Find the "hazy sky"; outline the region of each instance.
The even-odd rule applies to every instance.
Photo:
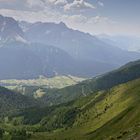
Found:
[[[40,21],[54,22],[58,22],[62,21],[66,23],[69,27],[93,34],[123,34],[140,36],[140,0],[0,0],[0,14],[8,16],[11,16],[19,20],[23,20],[31,22]]]

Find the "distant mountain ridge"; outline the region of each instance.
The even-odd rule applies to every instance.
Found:
[[[94,36],[75,30],[69,28],[62,22],[58,24],[54,23],[46,23],[38,22],[33,24],[25,22],[19,22],[10,17],[0,16],[0,68],[0,79],[26,79],[35,78],[39,76],[39,75],[43,75],[48,77],[52,77],[58,75],[71,75],[81,77],[91,77],[99,75],[114,69],[132,60],[140,59],[140,54],[132,52],[125,51],[111,46]]]
[[[75,30],[69,28],[63,23],[62,22],[58,24],[52,23],[48,23],[38,22],[31,25],[26,29],[25,34],[27,38],[27,40],[33,42],[37,42],[45,44],[49,44],[57,47],[64,50],[72,56],[77,59],[86,60],[90,61],[91,63],[98,62],[107,63],[112,65],[113,64],[117,66],[119,65],[119,66],[124,64],[134,59],[139,57],[139,54],[135,53],[133,54],[127,51],[122,50],[116,47],[114,47],[108,43],[106,43],[99,39],[98,37]]]

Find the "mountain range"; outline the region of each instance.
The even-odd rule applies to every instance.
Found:
[[[82,77],[92,77],[114,69],[132,60],[140,59],[140,54],[135,52],[131,52],[120,49],[104,42],[97,37],[92,35],[75,30],[69,28],[63,23],[45,23],[39,22],[35,23],[19,22],[12,18],[8,17],[0,16],[0,68],[0,79],[23,79],[36,78],[41,75],[45,76],[50,77],[58,75],[70,75]]]

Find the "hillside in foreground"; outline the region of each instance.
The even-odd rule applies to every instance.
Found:
[[[90,95],[86,97],[82,97],[74,101],[56,106],[48,107],[44,107],[42,108],[38,107],[26,109],[21,110],[14,114],[9,116],[10,120],[2,125],[7,129],[9,129],[9,125],[12,129],[16,129],[23,128],[29,132],[34,132],[29,139],[34,140],[67,140],[65,139],[74,140],[114,140],[121,139],[125,140],[137,138],[140,133],[139,125],[140,127],[140,107],[139,109],[140,103],[140,79],[136,79],[127,83],[121,84],[114,87],[110,89],[100,91]]]
[[[119,69],[114,71],[92,79],[79,83],[79,84],[61,89],[54,89],[54,92],[45,93],[47,97],[48,95],[48,100],[41,98],[38,100],[21,95],[21,94],[12,92],[4,88],[1,88],[1,95],[7,98],[1,98],[1,104],[4,110],[5,100],[7,105],[8,103],[7,109],[4,114],[0,118],[0,129],[4,130],[4,138],[8,137],[12,137],[19,140],[23,139],[40,140],[106,140],[114,140],[121,139],[125,140],[138,138],[140,134],[140,116],[140,94],[140,71],[139,73],[140,65],[140,61],[136,61],[125,65]],[[80,93],[80,87],[84,86],[84,90],[86,94],[84,95]],[[49,105],[50,101],[55,103],[55,105]],[[71,100],[66,100],[70,97]],[[78,92],[74,97],[73,95]],[[28,133],[30,135],[28,138]],[[76,96],[79,94],[80,96]],[[25,105],[22,103],[26,103]]]
[[[125,140],[137,138],[140,133],[140,98],[140,79],[136,80],[132,81],[112,88],[112,89],[106,91],[98,92],[95,97],[94,95],[77,100],[70,105],[71,107],[69,111],[69,116],[65,114],[64,116],[62,116],[65,121],[62,123],[69,123],[69,125],[67,124],[65,128],[57,129],[57,131],[47,133],[37,133],[33,135],[31,139],[34,140],[43,140],[41,139],[48,140],[67,140],[65,139],[74,140],[112,140],[121,139]],[[55,116],[51,116],[51,118],[46,117],[46,121],[44,120],[45,123],[43,124],[47,127],[49,125],[47,119],[51,122],[54,121],[53,125],[59,120],[52,120],[56,117]],[[66,122],[68,121],[67,119],[71,120],[71,122]],[[66,116],[69,118],[66,119]],[[76,109],[78,109],[77,113]]]

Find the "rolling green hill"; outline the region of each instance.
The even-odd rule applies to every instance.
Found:
[[[140,70],[140,61],[135,61],[137,62],[130,63],[124,66],[119,69],[101,76],[80,83],[74,86],[67,87],[62,89],[54,89],[46,93],[47,98],[42,100],[43,97],[37,100],[34,100],[22,95],[10,91],[4,88],[0,88],[1,98],[1,106],[7,104],[6,107],[7,109],[3,115],[0,119],[0,128],[4,128],[4,131],[8,132],[8,136],[11,136],[11,132],[14,130],[22,130],[26,131],[26,134],[30,133],[32,135],[27,139],[34,140],[119,140],[117,139],[125,140],[139,138],[140,134]],[[34,106],[36,101],[41,101],[39,106]],[[44,102],[47,105],[52,105],[50,106],[44,106]],[[5,121],[5,118],[8,118],[8,121]],[[21,133],[15,134],[20,135]],[[3,135],[6,137],[6,134]]]
[[[56,114],[51,113],[44,118],[40,123],[48,129],[49,125],[54,126],[55,131],[50,132],[36,133],[32,136],[31,140],[67,140],[65,139],[72,140],[112,140],[121,139],[126,140],[135,138],[139,136],[140,132],[140,79],[139,79],[123,84],[114,87],[108,90],[96,93],[96,95],[91,95],[87,97],[82,98],[73,102],[69,103],[69,105],[60,106],[55,109]],[[59,109],[59,114],[58,112]]]
[[[127,83],[121,84],[114,87],[110,89],[97,92],[86,97],[82,97],[76,100],[63,104],[55,106],[41,108],[39,107],[23,110],[12,116],[15,120],[19,118],[23,118],[20,125],[27,125],[34,126],[37,131],[32,135],[31,140],[64,140],[68,139],[73,140],[107,140],[120,139],[127,140],[139,136],[140,132],[139,125],[140,127],[140,107],[139,109],[140,103],[140,79],[136,79]],[[39,125],[37,127],[34,125]]]
[[[103,75],[93,78],[89,80],[86,80],[76,85],[67,87],[62,89],[56,90],[46,91],[46,93],[42,98],[43,101],[49,105],[56,104],[58,104],[66,102],[71,101],[80,97],[86,96],[94,92],[100,91],[101,90],[105,90],[117,85],[120,84],[133,80],[140,77],[140,60],[133,62],[131,62],[122,67],[118,69]]]

